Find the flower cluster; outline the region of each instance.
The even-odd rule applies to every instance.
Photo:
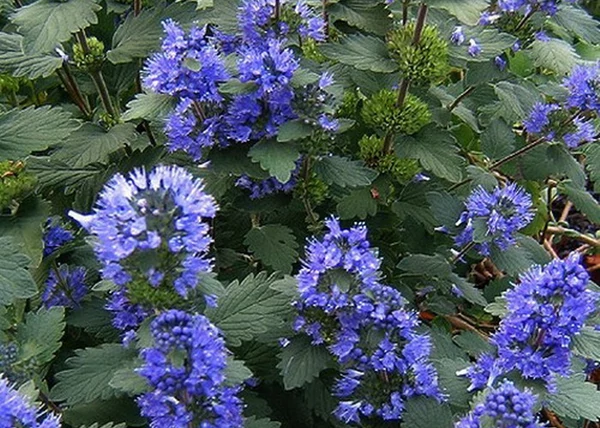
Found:
[[[183,168],[175,166],[158,166],[148,174],[143,169],[136,170],[127,178],[118,174],[111,179],[101,193],[93,214],[85,216],[71,211],[69,215],[76,220],[89,232],[97,238],[94,247],[97,256],[103,266],[102,273],[104,278],[112,281],[120,287],[129,287],[129,293],[121,293],[113,298],[111,306],[126,308],[130,306],[127,300],[132,299],[133,303],[148,302],[155,306],[173,302],[177,297],[184,298],[198,285],[198,273],[212,271],[211,261],[207,256],[212,239],[209,234],[210,225],[206,221],[216,216],[217,206],[213,197],[204,192],[202,180],[195,178]]]
[[[473,411],[468,415],[459,421],[455,426],[457,428],[480,428],[488,426],[519,428],[540,428],[544,426],[537,422],[533,409],[537,400],[537,396],[528,391],[520,391],[511,381],[504,381],[498,388],[490,390],[485,396],[482,402],[476,405]]]
[[[563,80],[563,85],[568,92],[566,102],[562,105],[555,103],[536,103],[529,115],[523,122],[526,131],[531,134],[536,135],[548,140],[562,139],[569,148],[575,148],[584,143],[591,142],[596,139],[596,131],[593,121],[588,118],[592,114],[596,115],[600,113],[600,104],[597,89],[600,82],[600,63],[590,65],[578,65],[574,67],[570,75]]]
[[[295,187],[297,182],[296,177],[292,176],[287,182],[283,183],[279,181],[276,177],[270,177],[266,179],[258,181],[252,179],[247,175],[242,175],[235,183],[236,187],[248,190],[250,193],[250,199],[259,199],[275,193],[291,193]]]
[[[22,395],[10,385],[6,379],[0,376],[0,426],[4,428],[20,427],[27,428],[60,428],[60,422],[58,416],[51,414],[44,415],[35,408],[28,398]]]
[[[217,31],[214,36],[208,36],[206,28],[194,27],[187,33],[173,21],[165,21],[164,26],[166,35],[163,41],[161,52],[154,55],[146,64],[144,83],[150,90],[175,96],[178,105],[168,118],[165,128],[171,150],[184,150],[195,159],[202,157],[202,149],[216,145],[225,146],[232,144],[273,137],[280,125],[302,116],[292,108],[297,96],[291,81],[300,63],[294,53],[287,45],[286,37],[292,28],[302,36],[318,40],[324,40],[324,20],[302,0],[292,9],[285,3],[272,0],[244,0],[240,6],[239,21],[240,35],[228,35]],[[329,131],[335,127],[322,99],[319,104],[313,121]],[[245,88],[225,96],[219,92],[219,86],[233,77]],[[225,56],[234,53],[237,59],[237,70],[229,72],[225,65]],[[288,17],[289,25],[285,21],[275,22],[276,7],[284,7],[279,13],[281,18]]]
[[[46,257],[54,253],[57,249],[70,242],[75,238],[72,232],[66,229],[59,224],[56,224],[52,218],[50,218],[46,221],[45,230],[43,237],[44,248],[43,251],[43,256]]]
[[[143,349],[142,354],[144,365],[138,371],[147,381],[153,389],[138,399],[142,415],[151,419],[150,427],[176,427],[199,426],[206,428],[239,428],[243,426],[242,403],[238,397],[239,387],[225,386],[225,371],[227,356],[224,341],[216,327],[203,315],[193,315],[177,310],[170,310],[158,316],[151,324],[151,331],[154,342],[154,347]]]
[[[456,226],[465,225],[464,229],[455,239],[456,245],[463,246],[475,242],[477,250],[484,255],[489,255],[493,245],[503,250],[514,244],[516,232],[529,224],[533,218],[532,203],[530,196],[521,188],[512,182],[504,188],[497,187],[491,193],[480,186],[473,191],[465,203],[466,209],[461,215]]]
[[[491,385],[498,376],[517,370],[524,378],[545,380],[551,386],[551,374],[567,375],[570,369],[571,355],[570,347],[573,337],[581,331],[587,319],[595,310],[596,302],[600,299],[600,295],[587,289],[589,275],[580,262],[580,257],[576,252],[564,260],[554,260],[545,267],[535,266],[521,276],[519,284],[505,294],[508,312],[501,321],[499,328],[491,339],[491,343],[497,347],[497,357],[484,353],[474,366],[468,369],[467,375],[471,380],[471,389],[477,389]]]
[[[42,300],[46,308],[57,306],[62,306],[76,308],[79,306],[82,300],[87,294],[89,290],[85,282],[86,270],[84,267],[77,267],[71,270],[68,265],[60,265],[59,267],[50,271],[49,276],[46,282],[46,286],[42,296]]]
[[[379,418],[385,420],[400,420],[403,411],[405,399],[414,396],[427,396],[442,399],[437,382],[437,374],[429,360],[431,346],[429,337],[415,332],[419,323],[416,314],[403,308],[404,300],[397,290],[379,283],[379,273],[380,261],[367,240],[367,228],[363,225],[356,225],[349,229],[342,229],[337,219],[329,218],[326,223],[329,231],[321,241],[313,240],[307,248],[307,259],[297,277],[300,296],[296,306],[300,313],[294,325],[295,329],[310,336],[314,345],[325,344],[343,368],[343,374],[334,387],[335,393],[341,400],[334,412],[337,418],[346,423],[358,422],[363,418]]]

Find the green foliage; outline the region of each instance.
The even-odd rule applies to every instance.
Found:
[[[320,372],[329,367],[333,367],[332,357],[326,348],[322,346],[311,346],[309,337],[304,336],[297,336],[288,345],[284,347],[280,354],[281,360],[277,366],[280,370],[285,388],[290,389],[298,388],[308,383],[312,382],[314,378],[318,377]]]
[[[281,225],[264,225],[266,226],[253,227],[247,234],[244,242],[252,253],[266,265],[284,273],[291,273],[293,264],[297,258],[298,254],[296,250],[298,246],[291,229]]]
[[[24,162],[2,161],[0,165],[0,212],[8,210],[13,206],[17,204],[32,192],[36,183],[36,177],[26,171]]]
[[[328,184],[334,184],[341,187],[356,187],[368,185],[376,178],[377,173],[371,169],[365,167],[361,161],[352,161],[346,158],[335,156],[329,156],[318,159],[314,167],[318,177]]]
[[[64,317],[64,308],[60,307],[55,307],[50,309],[41,309],[36,312],[30,312],[26,316],[23,324],[19,325],[17,332],[17,340],[20,346],[20,358],[24,360],[34,359],[37,364],[41,366],[48,363],[53,360],[55,354],[60,348],[65,326]]]
[[[368,36],[357,34],[344,37],[339,44],[326,44],[321,47],[321,52],[328,58],[339,62],[346,65],[352,66],[360,70],[366,70],[374,72],[389,73],[396,71],[398,68],[397,64],[389,58],[385,43],[379,39],[372,36]]]
[[[18,247],[11,238],[4,236],[0,238],[0,305],[4,306],[12,304],[18,299],[26,299],[37,295],[37,287],[30,273],[27,269],[31,260],[19,251]]]

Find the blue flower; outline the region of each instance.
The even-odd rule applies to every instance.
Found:
[[[133,330],[140,326],[143,321],[149,316],[149,311],[138,304],[132,304],[126,295],[125,290],[117,290],[111,294],[111,295],[105,308],[113,314],[112,325],[117,329],[125,332],[124,342],[130,341],[134,337],[130,337]]]
[[[479,45],[475,39],[471,38],[469,41],[468,54],[473,57],[479,56],[481,54],[482,50],[481,46]]]
[[[507,63],[506,59],[502,56],[496,56],[494,60],[494,62],[496,66],[500,71],[504,71],[506,69]]]
[[[531,379],[544,379],[550,388],[552,374],[569,375],[571,363],[570,345],[573,337],[581,331],[587,319],[595,310],[596,303],[600,298],[598,293],[588,290],[589,275],[580,262],[580,256],[573,252],[569,257],[563,260],[556,259],[544,267],[535,266],[520,276],[520,283],[505,293],[508,312],[501,322],[497,331],[491,338],[491,343],[497,347],[497,358],[487,355],[480,357],[475,365],[465,373],[471,380],[471,389],[478,389],[490,385],[496,377],[514,370],[520,372],[523,377]]]
[[[235,183],[236,187],[242,188],[250,191],[250,199],[260,199],[276,193],[290,193],[295,187],[297,182],[296,178],[292,176],[286,183],[281,183],[277,178],[273,177],[258,181],[254,181],[248,175],[242,175]]]
[[[237,396],[240,386],[233,387],[224,385],[228,353],[219,330],[203,315],[193,315],[177,310],[170,310],[158,316],[151,324],[151,331],[155,346],[142,350],[144,365],[137,371],[145,378],[153,390],[137,398],[142,415],[150,418],[152,428],[165,426],[174,427],[200,426],[208,428],[241,428],[243,424],[241,400]],[[178,355],[177,362],[173,357],[174,353]]]
[[[597,89],[600,83],[600,63],[590,65],[576,65],[572,70],[570,75],[563,80],[563,85],[569,92],[567,103],[568,107],[584,110],[592,110],[600,113],[600,103],[598,96]]]
[[[453,31],[450,38],[451,43],[455,44],[456,45],[462,45],[465,41],[465,35],[462,26],[456,26]]]
[[[460,216],[457,226],[465,224],[465,228],[454,240],[460,247],[476,241],[478,251],[484,255],[489,255],[492,244],[503,250],[514,244],[516,232],[529,224],[534,216],[531,198],[522,188],[513,183],[501,188],[497,186],[491,193],[480,186],[473,191],[465,203],[466,209]]]
[[[29,399],[22,395],[10,385],[6,379],[0,376],[0,426],[4,428],[20,427],[27,428],[60,428],[60,422],[59,417],[53,414],[44,414],[36,409]]]
[[[542,428],[542,424],[538,423],[534,409],[538,397],[527,390],[521,391],[515,387],[513,383],[509,381],[505,381],[496,388],[487,392],[483,401],[476,405],[472,412],[458,422],[455,426],[457,428],[482,428],[486,426],[492,426],[516,428]]]
[[[587,121],[579,117],[578,117],[573,120],[573,124],[576,129],[575,132],[566,133],[563,137],[565,144],[570,148],[577,148],[580,144],[594,141],[596,137],[596,132],[595,127],[592,121],[590,120]]]
[[[552,104],[536,102],[533,107],[527,119],[522,122],[527,132],[533,134],[539,134],[545,132],[549,134],[551,132],[547,129],[551,122],[550,116],[552,112],[560,110],[560,106],[556,104]]]
[[[44,257],[48,256],[61,247],[67,243],[71,242],[75,238],[72,232],[62,227],[61,225],[55,224],[51,218],[49,218],[46,223],[45,232],[43,238],[44,246],[43,255]]]
[[[315,10],[308,6],[305,0],[299,0],[295,7],[295,11],[300,17],[302,21],[298,28],[299,34],[304,38],[310,38],[319,41],[324,41],[326,37],[325,34],[325,22],[321,14],[317,13]]]
[[[62,306],[74,308],[78,308],[82,300],[87,294],[89,290],[85,282],[86,270],[84,267],[77,267],[71,270],[68,265],[61,265],[56,269],[51,269],[47,280],[45,289],[42,295],[42,300],[46,308],[57,306]]]
[[[527,1],[528,0],[499,0],[498,3],[498,7],[504,12],[515,12],[519,10],[521,8],[526,5]]]

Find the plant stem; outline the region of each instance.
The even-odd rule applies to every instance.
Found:
[[[475,244],[476,243],[472,242],[467,245],[455,256],[453,258],[451,262],[453,264],[457,263],[463,256],[475,246]]]
[[[410,0],[403,0],[402,9],[402,25],[405,27],[408,21],[408,14],[410,2]]]
[[[117,118],[118,116],[116,111],[113,106],[110,96],[109,91],[103,76],[101,69],[96,71],[90,71],[89,73],[93,81],[100,96],[104,108],[109,115],[113,118]],[[78,41],[81,45],[83,50],[86,55],[90,53],[89,47],[87,43],[87,39],[84,31],[80,30],[77,34]]]
[[[559,226],[549,226],[546,231],[548,233],[554,235],[566,235],[574,238],[575,239],[590,245],[594,247],[600,247],[600,240],[594,238],[585,234],[583,234],[576,230]]]
[[[451,112],[468,96],[475,90],[475,87],[471,86],[469,86],[469,87],[447,106],[448,111]]]
[[[134,17],[136,17],[140,14],[142,7],[142,0],[133,0],[133,11]]]
[[[324,30],[326,39],[330,38],[329,37],[329,16],[327,10],[328,0],[322,0],[322,17],[325,25]]]
[[[520,156],[525,153],[526,153],[539,145],[547,141],[545,137],[542,137],[535,140],[531,143],[527,145],[507,156],[501,159],[490,165],[489,169],[492,171],[499,168],[503,165]]]
[[[515,28],[514,32],[516,32],[520,30],[527,22],[533,15],[537,10],[537,8],[536,7],[532,7],[528,14],[527,13]]]
[[[68,63],[64,62],[63,61],[62,70],[65,74],[64,78],[58,70],[57,72],[63,81],[67,90],[71,95],[86,118],[90,118],[92,116],[92,112],[90,107],[86,99],[81,92],[77,83],[69,67]]]
[[[419,7],[417,19],[415,27],[415,32],[413,38],[412,45],[415,46],[419,44],[420,40],[425,24],[427,16],[428,10],[428,6],[422,2]]]
[[[281,7],[280,0],[275,0],[274,11],[274,19],[277,23],[279,21],[280,17],[280,11]]]
[[[542,408],[542,412],[546,418],[550,423],[552,427],[557,428],[565,428],[563,424],[559,421],[555,414],[546,408]]]
[[[312,159],[310,155],[307,155],[304,160],[302,166],[302,173],[304,188],[302,194],[302,199],[305,210],[309,218],[312,225],[315,226],[318,224],[318,218],[314,211],[314,210],[310,201],[310,197],[307,193],[306,187],[310,179],[311,161]]]

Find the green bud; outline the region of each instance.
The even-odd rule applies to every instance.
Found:
[[[80,70],[91,71],[99,70],[104,59],[104,43],[95,37],[90,37],[86,39],[89,50],[87,54],[80,42],[73,45],[73,58],[76,65]]]
[[[0,74],[0,92],[5,93],[13,93],[18,91],[20,84],[23,79],[21,78],[14,77],[9,74]]]
[[[185,303],[184,299],[171,287],[162,284],[155,288],[149,284],[147,280],[143,278],[134,278],[127,286],[128,292],[128,296],[131,302],[135,304],[140,304],[143,306],[161,309],[162,308],[182,307]]]
[[[362,117],[365,123],[373,128],[378,129],[386,133],[411,135],[417,132],[431,120],[431,114],[426,104],[417,97],[411,94],[407,94],[402,108],[397,108],[397,96],[396,92],[390,90],[384,89],[375,94],[364,103],[362,110]]]
[[[342,117],[355,118],[359,110],[359,106],[361,99],[359,95],[356,90],[349,90],[344,92],[341,104],[338,109],[337,114],[338,117]]]
[[[0,213],[8,210],[13,211],[18,204],[33,191],[36,181],[35,176],[25,171],[25,164],[20,161],[15,162],[11,161],[2,161],[0,164]]]
[[[310,38],[304,40],[301,47],[303,55],[306,59],[312,60],[318,63],[323,63],[328,59],[319,51],[318,46],[316,41]]]
[[[443,78],[447,73],[449,67],[448,58],[449,57],[447,41],[440,37],[439,32],[435,26],[427,25],[424,28],[419,43],[414,47],[412,43],[415,29],[415,23],[408,23],[406,26],[395,29],[388,34],[388,48],[392,57],[397,60],[402,77],[409,80],[416,85],[428,85]]]
[[[384,174],[389,174],[401,183],[409,181],[416,174],[420,171],[419,162],[413,159],[398,158],[395,154],[384,154],[384,140],[376,135],[365,136],[359,141],[360,156],[365,162],[369,166]]]

